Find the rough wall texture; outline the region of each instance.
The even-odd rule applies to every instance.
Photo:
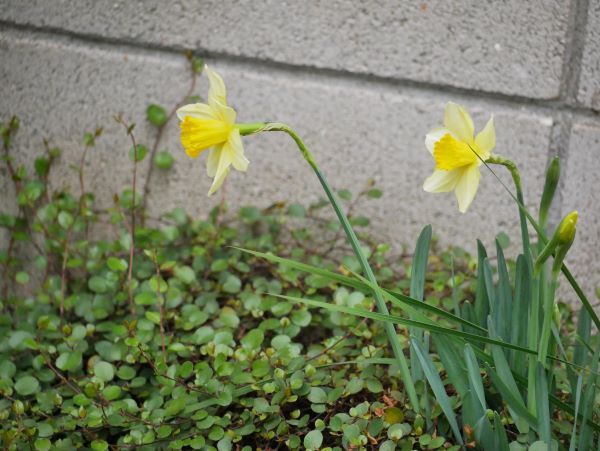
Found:
[[[441,122],[445,101],[452,100],[467,105],[480,129],[491,113],[496,117],[498,152],[514,158],[521,165],[529,206],[535,210],[548,157],[560,154],[566,166],[555,218],[575,208],[580,209],[580,237],[570,258],[589,295],[600,282],[600,198],[597,194],[600,148],[600,0],[551,0],[488,2],[473,0],[404,2],[382,1],[289,1],[177,0],[167,3],[156,0],[0,0],[0,116],[19,115],[23,122],[18,159],[30,163],[45,136],[64,149],[62,171],[54,174],[53,185],[77,184],[77,177],[67,167],[80,156],[82,132],[103,124],[107,130],[87,162],[89,186],[100,191],[100,203],[129,183],[128,141],[111,118],[120,111],[136,124],[137,140],[149,142],[155,132],[145,123],[144,112],[149,102],[172,106],[186,92],[189,78],[183,51],[190,50],[204,56],[224,77],[241,120],[275,119],[290,123],[302,133],[331,180],[338,186],[359,189],[372,176],[384,190],[384,198],[365,212],[374,217],[374,232],[399,244],[411,245],[423,224],[432,223],[443,244],[454,242],[473,250],[476,237],[490,245],[500,229],[518,237],[517,210],[494,178],[484,172],[480,191],[468,214],[459,214],[452,195],[428,195],[420,189],[433,164],[423,144],[424,133]],[[235,204],[314,199],[321,194],[317,182],[286,137],[273,134],[246,139],[246,148],[251,164],[248,175],[233,174],[226,187],[229,201]],[[199,215],[219,200],[204,196],[210,183],[201,161],[190,164],[178,145],[176,124],[171,124],[162,143],[178,157],[173,172],[155,175],[149,202],[153,215],[180,205]],[[14,207],[7,174],[0,167],[0,210]],[[204,93],[207,85],[201,80],[196,93]]]

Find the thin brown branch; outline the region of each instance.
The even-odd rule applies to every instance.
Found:
[[[191,60],[190,61],[191,82],[188,90],[184,96],[170,111],[165,121],[158,129],[150,154],[148,171],[147,173],[141,200],[141,208],[142,212],[145,212],[147,200],[149,194],[154,166],[154,160],[160,144],[164,131],[174,116],[178,108],[183,105],[187,98],[188,98],[192,95],[196,85],[197,74],[192,65]],[[144,215],[142,215],[141,220],[142,227],[144,225],[145,219]]]

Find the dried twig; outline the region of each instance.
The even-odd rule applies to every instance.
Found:
[[[174,116],[178,108],[185,103],[186,99],[192,95],[196,85],[198,72],[195,70],[191,59],[189,59],[190,63],[191,80],[188,90],[182,99],[172,108],[163,124],[159,126],[149,157],[150,161],[141,200],[141,207],[142,211],[145,211],[147,200],[149,194],[151,181],[154,168],[154,160],[163,135],[164,131]],[[141,222],[142,226],[144,225],[145,217],[141,216]]]

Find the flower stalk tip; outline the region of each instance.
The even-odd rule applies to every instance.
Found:
[[[544,228],[547,222],[548,213],[556,191],[560,177],[560,160],[558,156],[555,156],[551,161],[546,172],[546,175],[544,187],[540,204],[539,217],[540,226]]]

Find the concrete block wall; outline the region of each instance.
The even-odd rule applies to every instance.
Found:
[[[548,158],[557,154],[563,158],[563,179],[557,199],[555,219],[575,208],[580,212],[579,236],[569,260],[591,299],[600,283],[600,197],[597,192],[600,175],[600,0],[548,0],[491,2],[476,0],[423,0],[419,2],[325,0],[319,1],[175,0],[167,3],[157,0],[0,0],[0,116],[20,115],[23,126],[17,142],[17,158],[30,164],[45,137],[63,149],[63,164],[52,180],[53,186],[77,185],[76,175],[67,167],[80,159],[82,133],[102,124],[106,131],[87,161],[88,185],[99,192],[99,203],[109,204],[111,196],[129,183],[128,139],[111,117],[120,112],[136,124],[137,141],[150,143],[155,131],[144,121],[147,104],[174,105],[186,92],[189,80],[183,51],[192,50],[203,57],[225,77],[230,100],[242,121],[277,120],[292,124],[302,135],[334,185],[357,190],[374,177],[385,195],[363,212],[373,217],[372,232],[393,243],[412,247],[421,226],[430,222],[443,244],[457,243],[472,251],[477,237],[491,247],[495,234],[502,230],[518,238],[518,216],[512,201],[491,174],[483,171],[480,191],[467,214],[459,214],[453,194],[424,194],[421,183],[433,170],[433,162],[423,143],[425,132],[442,122],[444,104],[450,99],[469,108],[479,130],[493,113],[498,134],[497,152],[516,159],[522,169],[528,206],[536,210]],[[244,139],[251,165],[247,174],[232,173],[226,187],[228,203],[268,205],[279,200],[306,201],[322,196],[318,183],[286,136],[266,134]],[[204,160],[189,161],[179,145],[177,125],[173,122],[162,143],[177,157],[174,169],[167,174],[155,173],[148,207],[154,215],[180,205],[195,214],[205,214],[221,197],[205,197],[211,181],[205,175]],[[0,167],[0,210],[15,207],[6,171]],[[195,93],[205,96],[206,82],[202,78]]]

